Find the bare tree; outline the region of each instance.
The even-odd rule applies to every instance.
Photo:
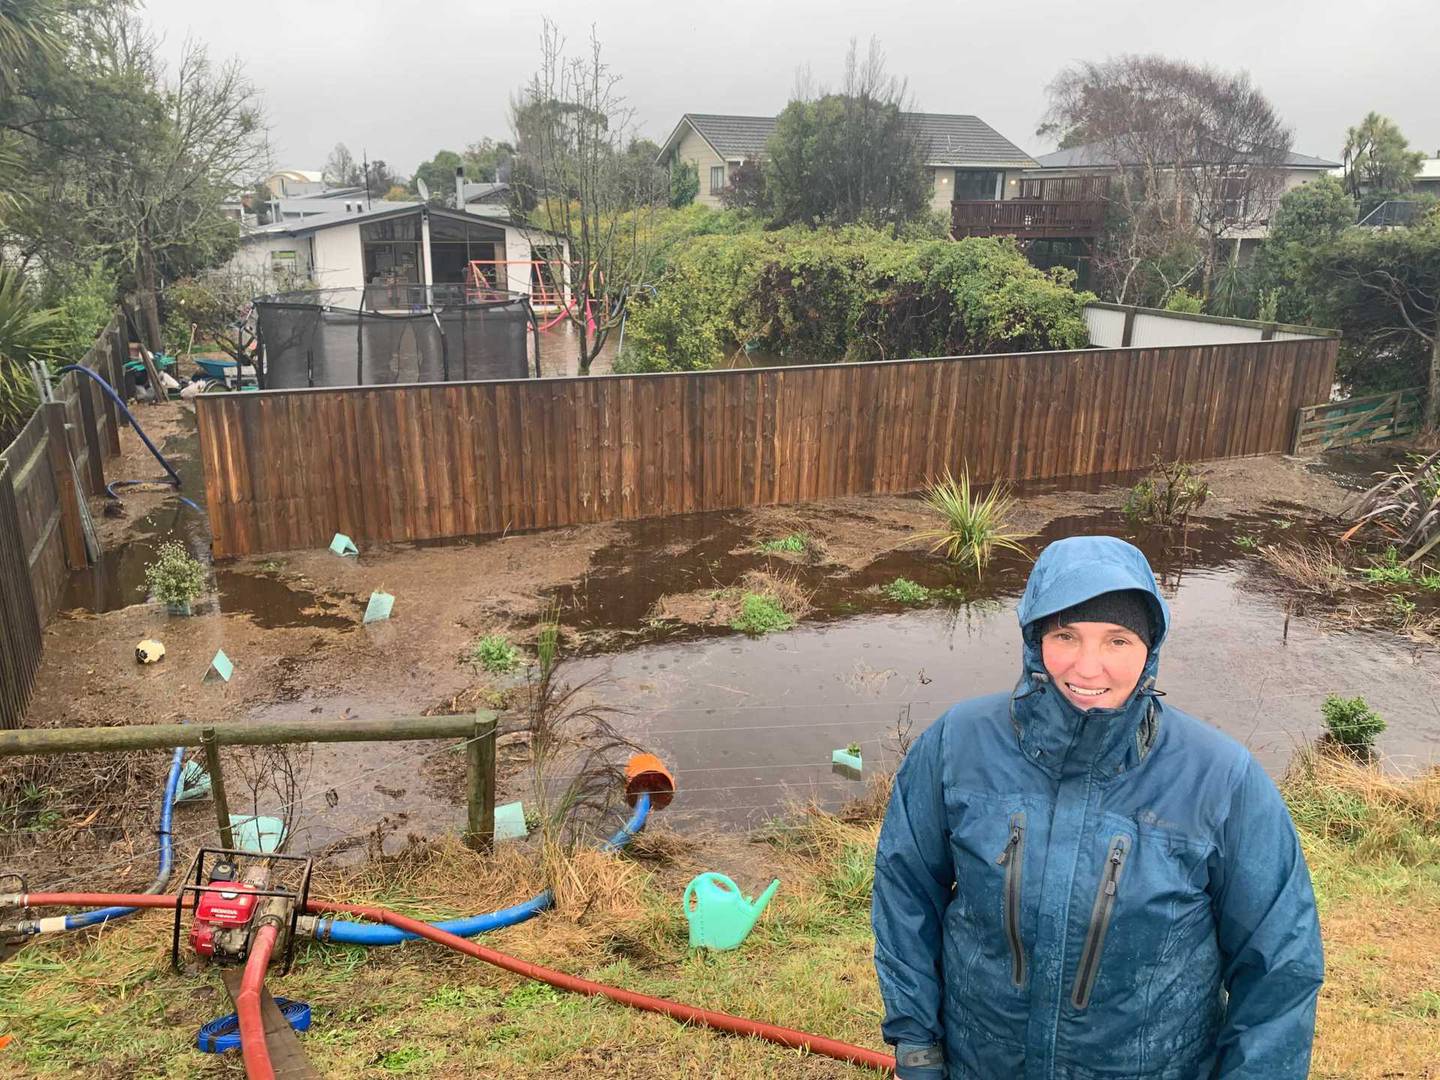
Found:
[[[1083,62],[1067,68],[1050,84],[1046,131],[1062,134],[1067,145],[1082,146],[1091,163],[1111,169],[1115,177],[1109,197],[1129,227],[1114,247],[1120,253],[1119,284],[1128,293],[1136,271],[1191,234],[1200,246],[1191,276],[1199,275],[1201,292],[1207,296],[1226,243],[1267,222],[1281,192],[1292,137],[1265,97],[1245,73],[1233,74],[1164,57],[1124,55],[1101,63]]]
[[[556,26],[547,19],[543,24],[541,65],[512,106],[512,121],[518,141],[517,195],[522,205],[534,201],[533,220],[549,233],[564,239],[568,252],[568,267],[553,266],[557,279],[568,279],[572,301],[567,314],[576,331],[578,371],[587,375],[611,332],[620,325],[631,290],[640,284],[649,260],[654,210],[669,198],[659,171],[628,168],[625,153],[633,116],[619,91],[620,79],[603,60],[600,43],[592,30],[585,54],[569,56]],[[533,239],[537,247],[547,245],[547,236],[537,231]]]
[[[329,184],[342,187],[359,187],[365,183],[365,173],[361,163],[355,159],[347,146],[342,142],[337,142],[329,155],[323,169],[323,179]]]

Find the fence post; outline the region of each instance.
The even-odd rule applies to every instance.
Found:
[[[106,495],[101,443],[93,396],[94,386],[89,378],[72,373],[79,398],[83,432],[87,448],[87,472],[91,495]]]
[[[88,564],[73,469],[67,441],[65,407],[60,401],[43,404],[48,432],[50,466],[58,500],[63,543],[67,566],[71,569],[85,569]]]
[[[1131,346],[1134,325],[1136,317],[1136,310],[1135,306],[1128,306],[1125,311],[1125,316],[1122,334],[1121,348],[1127,348]]]
[[[233,850],[235,845],[231,829],[228,805],[218,744],[217,744],[214,727],[206,727],[201,732],[202,744],[206,758],[206,766],[211,782],[211,792],[217,819],[218,830],[222,847]]]
[[[496,753],[495,738],[497,719],[492,715],[487,718],[477,715],[467,748],[467,831],[464,843],[473,850],[489,850],[493,847],[494,828]]]
[[[114,359],[115,336],[111,327],[107,326],[95,344],[96,370],[115,389],[117,394],[123,394],[123,383],[117,388],[114,377],[117,366]],[[107,429],[108,457],[118,456],[121,452],[119,429],[121,422],[121,411],[109,395],[101,393],[102,402],[107,418]]]

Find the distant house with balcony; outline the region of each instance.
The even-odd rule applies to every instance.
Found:
[[[1037,167],[1035,160],[975,115],[907,113],[921,140],[932,189],[931,208],[949,214],[954,202],[999,202],[1019,197],[1021,173]],[[697,166],[700,186],[696,201],[717,208],[734,170],[745,162],[762,160],[778,118],[772,117],[685,113],[661,148],[656,164],[670,168],[685,162]]]

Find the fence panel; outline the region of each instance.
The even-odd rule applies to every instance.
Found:
[[[1415,387],[1402,390],[1354,398],[1343,401],[1301,407],[1298,411],[1293,450],[1297,454],[1315,454],[1331,448],[1398,438],[1413,434],[1419,429],[1421,405],[1425,387]]]
[[[1334,338],[1150,349],[1098,350],[673,374],[204,395],[196,403],[216,557],[326,545],[337,530],[365,542],[401,541],[918,489],[941,470],[968,468],[976,482],[1057,477],[1144,467],[1156,453],[1191,459],[1290,451],[1297,407],[1327,400],[1338,346]]]
[[[19,727],[32,690],[41,652],[41,624],[31,588],[29,564],[22,537],[8,463],[0,458],[0,729]]]

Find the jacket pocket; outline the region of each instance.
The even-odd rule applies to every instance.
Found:
[[[1003,921],[1012,959],[1012,981],[1017,987],[1024,985],[1026,970],[1024,947],[1020,929],[1021,917],[1021,895],[1025,830],[1025,814],[1021,812],[1013,815],[1010,820],[1010,834],[1007,844],[996,861],[1005,868],[1004,887],[1004,908]]]
[[[1104,943],[1113,913],[1120,881],[1130,844],[1129,838],[1123,834],[1112,837],[1094,904],[1072,991],[1071,1001],[1076,1009],[1086,1009],[1098,972]]]

